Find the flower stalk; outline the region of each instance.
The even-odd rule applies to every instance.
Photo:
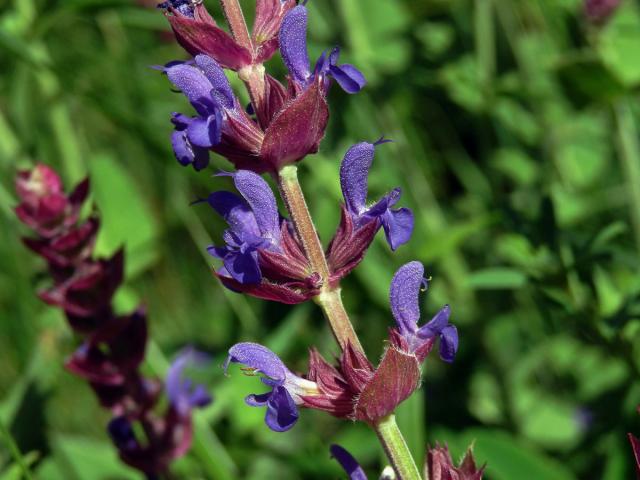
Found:
[[[329,282],[330,274],[326,258],[297,176],[297,165],[284,166],[279,172],[277,179],[282,198],[289,213],[295,230],[299,237],[312,269],[321,275],[321,293],[315,300],[321,307],[330,324],[335,337],[343,350],[349,341],[354,348],[363,351],[361,344],[345,309],[342,302],[340,288],[330,288]]]
[[[395,415],[392,414],[382,419],[373,427],[399,479],[404,480],[420,480],[421,476],[413,458],[398,426],[395,420]],[[426,477],[425,480],[430,480]]]

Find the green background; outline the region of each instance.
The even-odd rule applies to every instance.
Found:
[[[350,144],[386,135],[396,142],[379,147],[370,178],[371,199],[398,185],[404,190],[401,205],[413,208],[417,225],[411,242],[392,255],[381,234],[358,269],[344,283],[344,299],[371,359],[379,357],[391,318],[387,297],[394,270],[409,260],[422,260],[433,281],[422,303],[425,322],[445,303],[452,304],[452,322],[459,327],[460,347],[455,364],[447,365],[433,353],[426,362],[423,387],[399,409],[399,422],[416,457],[423,460],[426,443],[447,442],[456,458],[473,440],[479,462],[488,462],[486,478],[498,480],[629,479],[634,464],[625,433],[640,430],[635,408],[640,401],[640,148],[638,140],[640,67],[640,10],[629,0],[604,26],[587,23],[578,0],[311,0],[310,7],[311,58],[337,43],[343,46],[343,59],[360,67],[370,81],[364,92],[350,97],[334,86],[330,94],[331,122],[320,153],[303,161],[300,177],[323,240],[329,241],[339,218],[338,164]],[[189,479],[341,478],[341,469],[329,458],[328,445],[338,442],[352,452],[375,478],[383,465],[382,451],[367,427],[339,421],[315,411],[303,411],[298,425],[286,434],[271,433],[263,423],[264,410],[246,407],[241,399],[263,387],[234,368],[226,379],[219,368],[230,345],[238,341],[261,341],[281,355],[295,371],[306,371],[308,346],[315,345],[328,356],[337,352],[331,334],[313,303],[291,308],[226,292],[210,273],[215,262],[204,250],[225,229],[221,220],[205,205],[189,207],[189,201],[231,184],[210,174],[230,166],[219,157],[201,174],[177,165],[169,144],[171,111],[192,112],[187,103],[152,66],[187,56],[173,43],[162,13],[127,0],[5,0],[0,2],[0,421],[0,480],[19,479],[20,470],[4,441],[12,438],[35,477],[47,480],[139,479],[138,474],[119,464],[103,428],[108,420],[86,384],[62,370],[62,362],[77,344],[60,313],[37,300],[34,291],[46,284],[43,262],[27,252],[18,239],[27,232],[15,219],[12,179],[17,169],[41,161],[60,169],[68,187],[88,174],[103,222],[97,250],[105,256],[125,244],[128,279],[116,298],[122,312],[144,301],[150,313],[151,339],[144,371],[163,376],[168,361],[187,343],[212,353],[215,360],[207,377],[216,402],[197,415],[196,438],[191,454],[175,464],[174,477]],[[284,70],[278,57],[268,65],[282,79]],[[206,4],[221,19],[214,1]]]

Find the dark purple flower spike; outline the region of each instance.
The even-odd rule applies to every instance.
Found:
[[[322,84],[325,96],[329,86],[329,77],[333,78],[346,92],[351,94],[359,92],[365,86],[366,81],[362,73],[353,66],[348,64],[338,65],[339,48],[334,48],[329,55],[323,54],[319,59],[313,72],[310,67],[310,62],[307,51],[307,33],[308,13],[305,5],[298,5],[287,13],[282,22],[280,33],[280,50],[285,64],[290,74],[290,78],[298,90],[304,90],[317,79]]]
[[[426,324],[418,329],[417,323],[420,318],[419,297],[421,289],[426,288],[427,282],[424,276],[424,267],[420,262],[414,261],[406,264],[397,271],[392,280],[390,290],[390,300],[392,313],[397,323],[399,335],[409,352],[414,353],[421,362],[428,353],[437,337],[440,341],[440,357],[447,362],[453,362],[458,348],[458,336],[456,327],[449,323],[450,309],[447,304]]]
[[[338,445],[335,444],[330,446],[330,450],[332,458],[335,458],[340,464],[349,477],[350,480],[367,480],[367,477],[364,471],[355,458],[345,449]]]
[[[291,373],[277,355],[265,347],[255,343],[240,343],[233,346],[229,351],[229,355],[224,366],[226,373],[229,363],[238,363],[245,366],[245,372],[253,374],[262,374],[261,381],[272,389],[268,392],[260,394],[252,394],[246,397],[245,402],[250,406],[259,407],[266,406],[267,410],[265,418],[265,422],[270,429],[277,432],[283,432],[291,429],[298,420],[299,414],[297,406],[304,403],[301,398],[302,395],[312,395],[318,392],[316,384]]]
[[[210,356],[198,351],[191,347],[187,347],[180,352],[169,368],[165,382],[167,395],[172,406],[180,416],[188,416],[192,409],[206,406],[211,403],[212,398],[207,391],[205,386],[201,384],[196,384],[189,378],[185,372],[186,369],[197,368],[203,368],[210,364]]]

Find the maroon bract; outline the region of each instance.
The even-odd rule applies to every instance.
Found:
[[[431,480],[481,480],[484,472],[485,467],[477,468],[473,455],[471,447],[468,449],[458,467],[454,466],[447,446],[441,446],[437,444],[428,450],[427,458],[425,464],[425,477]]]
[[[317,383],[320,395],[302,397],[307,407],[326,411],[338,417],[364,421],[371,424],[388,415],[418,387],[420,379],[420,369],[415,358],[391,346],[386,351],[377,369],[357,350],[348,343],[339,360],[339,365],[335,367],[326,362],[317,351],[311,350],[308,379]]]

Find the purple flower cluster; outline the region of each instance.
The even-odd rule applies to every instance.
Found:
[[[275,0],[279,6],[267,1],[258,2],[256,26],[262,21],[260,29],[269,32],[261,35],[254,32],[254,38],[267,38],[262,45],[270,45],[258,54],[241,54],[233,49],[241,48],[214,24],[203,6],[177,1],[164,4],[178,41],[195,57],[193,62],[184,63],[174,62],[164,69],[170,81],[186,95],[197,113],[195,117],[174,113],[172,119],[175,129],[172,140],[175,155],[181,165],[191,165],[199,171],[209,164],[209,151],[213,151],[225,157],[238,168],[261,173],[267,172],[276,173],[284,166],[296,162],[317,151],[326,129],[329,113],[326,98],[332,78],[348,93],[357,93],[366,83],[363,75],[350,64],[338,65],[339,49],[323,54],[312,72],[306,46],[307,10],[303,5],[294,6],[295,2]],[[268,74],[261,79],[260,103],[256,104],[253,118],[242,108],[225,75],[223,68],[237,70],[259,65],[273,54],[278,44],[289,73],[287,88]],[[199,37],[200,42],[185,41],[186,37]],[[207,16],[212,22],[194,19]],[[217,35],[228,40],[220,41]]]
[[[103,407],[110,410],[113,416],[108,430],[124,462],[150,476],[164,472],[171,461],[185,453],[191,442],[191,409],[208,403],[210,398],[201,386],[193,386],[183,375],[184,367],[200,359],[194,351],[187,351],[180,355],[170,370],[166,384],[169,406],[162,417],[157,412],[163,382],[142,376],[139,368],[144,359],[148,332],[147,318],[144,309],[140,308],[128,315],[119,315],[113,311],[112,299],[123,279],[124,255],[121,250],[109,259],[93,259],[93,250],[100,220],[93,214],[86,220],[80,220],[80,211],[89,193],[89,181],[83,181],[69,195],[65,194],[59,176],[52,168],[39,164],[30,171],[19,171],[16,180],[16,189],[21,203],[15,208],[18,218],[37,235],[23,239],[26,246],[46,260],[53,285],[38,295],[42,300],[63,310],[72,329],[85,339],[66,363],[66,369],[89,382]],[[134,432],[134,423],[141,423],[147,438],[141,439]]]

